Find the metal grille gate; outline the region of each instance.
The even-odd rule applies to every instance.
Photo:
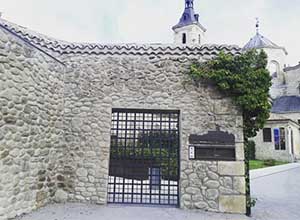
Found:
[[[179,179],[179,111],[153,110],[121,109],[113,109],[112,116],[111,143],[110,161],[108,191],[108,203],[148,204],[171,205],[179,206],[179,189],[178,185]]]

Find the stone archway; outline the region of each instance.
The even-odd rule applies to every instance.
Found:
[[[285,79],[284,72],[283,72],[279,62],[275,60],[271,60],[269,64],[269,68],[268,68],[273,79],[275,79],[275,77],[280,84],[285,84]]]

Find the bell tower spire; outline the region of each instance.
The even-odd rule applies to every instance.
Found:
[[[185,8],[183,13],[180,19],[179,23],[172,28],[174,32],[174,43],[176,44],[191,45],[199,45],[203,44],[204,39],[204,35],[206,31],[206,29],[200,24],[199,19],[199,14],[196,14],[194,10],[194,0],[185,0]]]
[[[186,4],[185,8],[186,7],[187,8],[193,8],[194,4],[193,6],[193,0],[185,0]]]
[[[259,34],[259,30],[260,26],[259,18],[256,18],[256,33]]]

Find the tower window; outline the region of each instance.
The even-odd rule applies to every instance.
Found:
[[[199,33],[198,38],[198,42],[200,46],[201,43],[201,35]]]
[[[186,33],[183,33],[182,38],[182,43],[185,44],[186,44],[187,40]]]

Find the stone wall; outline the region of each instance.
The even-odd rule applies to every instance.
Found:
[[[217,92],[212,86],[202,84],[194,85],[185,74],[193,60],[204,61],[214,56],[209,47],[203,49],[203,53],[182,53],[183,48],[160,48],[161,53],[154,48],[154,52],[139,54],[139,49],[122,47],[122,52],[109,55],[109,47],[105,47],[105,53],[101,54],[100,47],[95,49],[100,55],[81,53],[50,53],[65,63],[63,65],[45,52],[11,34],[0,30],[0,37],[0,157],[0,219],[7,219],[23,213],[27,213],[52,201],[61,202],[68,201],[103,204],[107,204],[107,186],[109,165],[111,117],[112,108],[128,108],[174,110],[180,110],[180,207],[188,209],[199,209],[222,212],[245,213],[244,149],[243,145],[242,116],[230,99]],[[221,161],[217,162],[193,161],[188,159],[188,137],[193,134],[201,135],[214,130],[219,130],[234,134],[236,143],[236,161],[228,162]],[[130,50],[135,50],[136,55],[131,54]]]
[[[49,202],[60,185],[61,176],[59,174],[63,167],[62,160],[64,153],[63,129],[62,125],[63,113],[63,73],[62,66],[51,58],[28,45],[14,36],[0,29],[0,219],[12,218],[18,215],[29,212]]]
[[[229,99],[216,92],[215,88],[203,85],[196,86],[189,82],[185,73],[188,69],[192,59],[204,60],[201,56],[187,57],[165,56],[103,55],[66,55],[61,57],[70,69],[66,72],[65,83],[65,134],[70,157],[67,165],[70,169],[74,188],[68,188],[69,201],[92,202],[102,204],[106,203],[109,159],[110,143],[111,112],[113,108],[129,108],[174,110],[180,110],[181,118],[181,147],[180,204],[182,208],[226,212],[245,213],[245,191],[242,116]],[[188,138],[190,134],[204,134],[217,128],[235,135],[237,162],[210,162],[192,161],[188,159]]]

